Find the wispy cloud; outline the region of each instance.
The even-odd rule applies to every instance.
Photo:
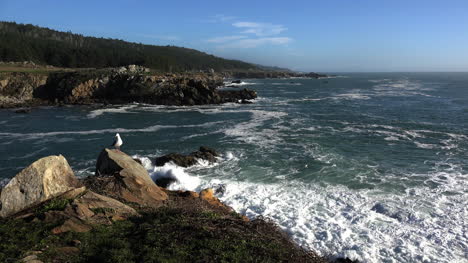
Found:
[[[232,24],[232,25],[237,28],[242,28],[246,29],[240,33],[250,34],[254,34],[261,37],[266,36],[278,35],[282,32],[287,30],[286,26],[281,25],[277,25],[268,23],[243,22],[236,22]]]
[[[217,37],[206,40],[206,42],[215,43],[224,43],[230,41],[238,40],[240,39],[244,39],[248,37],[244,35],[234,35],[232,36],[227,36]]]
[[[237,18],[234,16],[227,16],[222,14],[218,14],[214,16],[213,16],[205,22],[213,23],[228,22],[233,20]]]
[[[242,39],[229,43],[225,43],[221,45],[217,47],[221,49],[232,48],[253,48],[269,44],[276,45],[284,45],[289,43],[293,40],[292,39],[288,37],[267,37],[263,38],[250,38]]]
[[[285,26],[277,24],[246,21],[235,21],[237,17],[221,15],[217,15],[211,18],[220,22],[228,22],[237,32],[231,35],[215,37],[205,40],[205,42],[217,44],[216,48],[220,49],[235,48],[254,48],[267,45],[286,45],[294,40],[292,38],[279,35],[288,29]]]

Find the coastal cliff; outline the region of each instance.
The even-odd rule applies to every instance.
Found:
[[[255,91],[247,89],[231,91],[217,89],[222,86],[224,77],[220,74],[210,73],[181,73],[177,74],[159,73],[151,73],[148,69],[133,65],[127,67],[93,70],[85,70],[49,72],[45,73],[17,72],[9,72],[0,74],[0,108],[25,107],[39,105],[86,104],[100,103],[105,104],[118,104],[135,102],[162,105],[170,105],[185,106],[211,104],[217,104],[255,99],[257,95]]]
[[[99,156],[96,165],[96,174],[85,179],[77,179],[64,156],[50,156],[39,159],[14,177],[0,192],[0,258],[2,262],[18,261],[27,262],[183,262],[327,262],[313,252],[304,250],[295,245],[279,228],[269,221],[261,218],[252,220],[238,214],[231,208],[225,205],[216,198],[212,189],[206,189],[200,192],[180,191],[170,191],[156,185],[141,164],[119,150],[104,149]]]

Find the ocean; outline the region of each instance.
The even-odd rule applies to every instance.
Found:
[[[113,142],[115,133],[119,132],[124,142],[122,151],[141,159],[152,177],[171,176],[178,180],[170,189],[200,190],[209,187],[225,189],[218,197],[237,211],[252,218],[259,216],[271,218],[301,246],[314,249],[321,254],[357,259],[366,262],[468,262],[468,73],[342,73],[327,79],[247,79],[238,86],[257,90],[259,97],[253,104],[233,104],[186,107],[159,106],[139,104],[115,105],[103,108],[88,106],[45,107],[35,109],[29,114],[18,114],[10,110],[0,110],[0,182],[4,184],[19,171],[41,157],[59,154],[65,156],[77,176],[93,175],[98,153]],[[216,164],[203,163],[186,169],[169,164],[159,168],[152,165],[154,158],[170,152],[189,153],[203,145],[217,149],[223,155]]]

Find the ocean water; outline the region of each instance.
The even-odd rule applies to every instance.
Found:
[[[365,73],[349,74],[327,79],[246,80],[242,86],[258,90],[259,97],[254,104],[234,104],[187,107],[175,107],[132,104],[104,108],[77,106],[35,109],[29,114],[16,114],[9,110],[0,110],[0,183],[5,183],[19,171],[38,158],[53,154],[63,154],[79,177],[93,174],[96,159],[101,149],[112,144],[114,133],[119,132],[124,140],[123,151],[142,160],[152,177],[169,176],[179,180],[171,189],[200,190],[207,187],[224,188],[218,197],[236,210],[250,217],[262,216],[271,218],[301,246],[312,248],[321,254],[347,257],[365,262],[468,262],[468,73]],[[169,164],[155,169],[151,162],[155,157],[171,152],[190,153],[202,145],[213,147],[224,154],[215,165],[205,163],[186,169]]]

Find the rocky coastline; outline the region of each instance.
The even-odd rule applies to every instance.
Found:
[[[29,67],[22,65],[18,71],[12,71],[0,72],[0,108],[25,108],[39,106],[51,106],[72,105],[109,104],[142,103],[160,105],[189,106],[198,105],[232,103],[247,103],[258,96],[256,91],[247,88],[231,90],[223,89],[225,79],[266,78],[293,78],[297,77],[310,78],[320,78],[328,76],[315,73],[299,73],[287,71],[227,71],[218,73],[211,70],[206,72],[168,73],[156,73],[147,68],[135,65],[130,65],[125,67],[98,69],[72,69]]]
[[[257,95],[255,91],[250,89],[234,90],[222,90],[224,76],[216,73],[180,73],[176,74],[160,73],[152,73],[148,69],[133,65],[118,68],[79,70],[73,71],[72,70],[42,73],[20,72],[9,72],[0,74],[0,108],[9,108],[28,107],[46,105],[78,105],[101,104],[121,104],[134,102],[161,105],[189,106],[196,105],[231,103],[238,103],[243,101],[255,99]]]
[[[0,262],[18,261],[34,263],[49,262],[156,262],[171,260],[175,262],[264,262],[328,262],[325,258],[296,246],[276,225],[262,218],[251,220],[237,213],[216,198],[213,189],[206,189],[199,192],[183,191],[170,191],[155,184],[144,167],[126,153],[113,149],[103,149],[97,158],[95,175],[82,179],[76,178],[67,160],[62,155],[43,157],[21,171],[0,191]],[[193,157],[215,161],[216,151],[207,147],[203,147],[188,156],[171,154],[177,158],[161,157],[160,161],[191,161]]]

